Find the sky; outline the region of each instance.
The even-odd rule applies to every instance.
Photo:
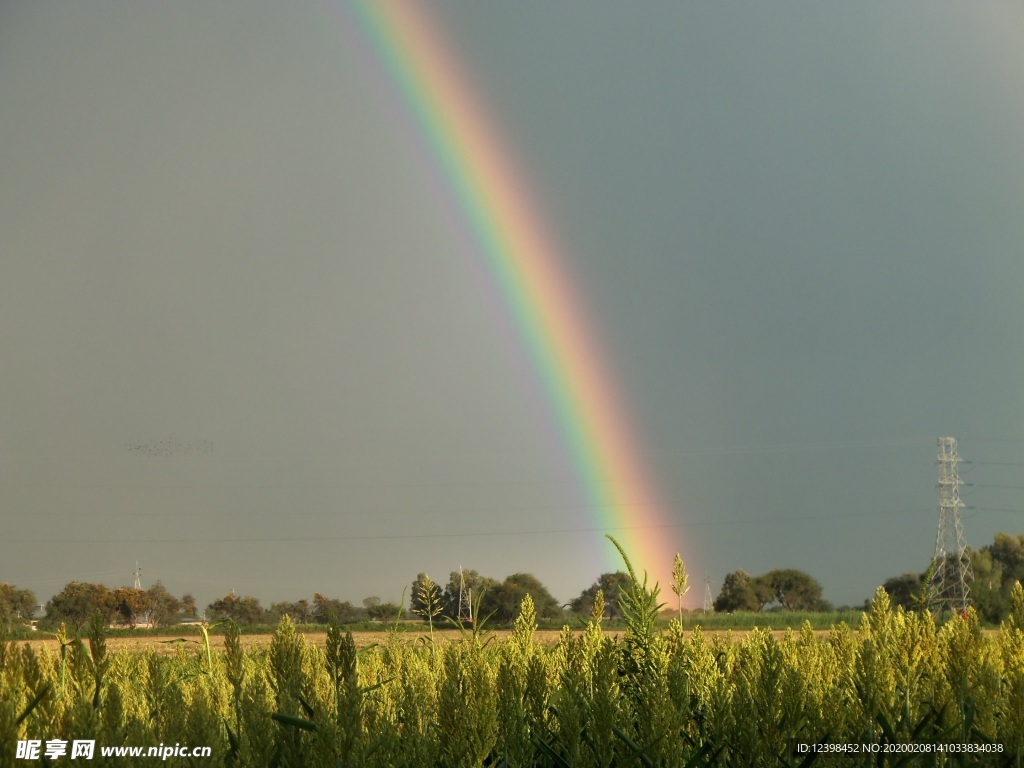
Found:
[[[423,2],[423,15],[457,67],[556,248],[553,257],[569,281],[643,472],[662,502],[657,526],[631,529],[632,511],[594,509],[567,432],[521,324],[485,261],[436,152],[357,8],[344,2],[4,3],[0,8],[0,579],[49,598],[71,579],[131,586],[134,571],[205,604],[233,590],[269,603],[321,594],[357,602],[372,594],[395,602],[420,571],[442,582],[461,565],[495,578],[531,571],[564,603],[620,564],[605,532],[681,551],[691,575],[688,604],[698,608],[729,571],[797,567],[817,578],[832,603],[859,605],[888,577],[925,569],[934,549],[938,507],[936,437],[959,438],[967,542],[980,548],[999,531],[1024,534],[1024,215],[1024,11],[1014,2],[683,4]]]

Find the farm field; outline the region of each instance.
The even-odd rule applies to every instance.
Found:
[[[201,636],[194,635],[182,636],[169,632],[165,635],[132,637],[128,636],[107,637],[106,644],[108,651],[112,653],[121,650],[136,652],[152,651],[173,654],[180,648],[197,648],[203,645]],[[351,633],[357,650],[372,646],[395,643],[402,645],[418,644],[429,638],[426,628],[420,634],[408,631],[395,635],[387,631],[356,630]],[[269,649],[274,637],[273,633],[241,634],[238,641],[243,649]],[[561,630],[539,629],[534,632],[534,642],[540,647],[549,648],[557,644],[563,635]],[[28,645],[38,652],[44,646],[52,653],[59,652],[60,642],[52,637],[17,640],[16,645]],[[710,639],[729,635],[739,643],[752,633],[754,629],[701,631]],[[325,631],[301,631],[297,632],[309,646],[324,647],[329,633]],[[435,643],[454,643],[462,639],[459,631],[454,629],[434,629]],[[513,636],[515,630],[503,628],[486,631],[494,643],[503,643]],[[211,633],[209,640],[210,649],[224,651],[226,635]],[[605,635],[612,639],[624,634],[625,629],[604,630]],[[828,637],[831,630],[812,630],[812,635],[820,639]],[[780,640],[788,630],[771,630],[772,635]],[[584,629],[570,630],[573,637],[584,635]],[[683,629],[683,637],[688,638],[694,633],[694,629]],[[996,630],[982,630],[992,635]]]
[[[175,654],[179,648],[196,648],[202,645],[202,636],[190,635],[186,637],[169,632],[165,635],[132,637],[128,636],[109,637],[105,640],[109,652],[122,650],[137,652],[155,651],[160,653]],[[351,633],[357,650],[395,642],[408,645],[421,643],[429,637],[425,628],[422,633],[404,632],[396,636],[387,631],[356,630]],[[755,632],[757,628],[723,630],[696,628],[682,630],[682,637],[689,639],[697,629],[709,640],[731,638],[734,642],[742,643]],[[268,649],[274,639],[274,633],[240,634],[239,643],[243,649]],[[16,645],[27,645],[37,652],[45,645],[51,653],[59,652],[60,642],[52,637],[21,639],[12,642]],[[534,632],[534,642],[540,647],[549,648],[557,644],[562,636],[561,630],[539,629]],[[309,646],[324,647],[328,631],[298,631]],[[461,638],[458,630],[451,629],[435,630],[435,643],[457,643]],[[513,636],[513,629],[500,628],[487,633],[495,643],[501,643]],[[211,634],[208,641],[212,650],[223,651],[226,637],[222,634]],[[824,641],[832,634],[831,630],[811,629],[811,636]],[[604,634],[613,640],[625,634],[624,629],[604,630]],[[782,640],[789,629],[774,629],[769,631],[777,641]],[[999,629],[980,629],[982,636],[993,638],[998,636]],[[584,629],[570,630],[573,637],[584,635]],[[850,630],[850,635],[857,638],[858,630]],[[800,632],[800,627],[793,627],[791,631]]]
[[[847,611],[841,614],[797,613],[784,614],[756,613],[702,617],[688,616],[684,618],[682,636],[688,638],[698,629],[706,638],[727,637],[739,643],[757,629],[769,630],[778,641],[789,631],[801,631],[805,622],[810,623],[813,636],[822,639],[829,637],[833,628],[844,622],[850,628],[851,634],[856,637],[863,612]],[[202,644],[202,635],[196,625],[184,625],[159,631],[143,630],[134,633],[121,629],[107,635],[106,644],[111,651],[122,649],[133,651],[153,650],[172,654],[180,647],[196,646]],[[384,623],[374,630],[359,626],[350,630],[357,649],[389,643],[408,644],[422,643],[430,636],[426,622],[404,620],[396,631]],[[268,647],[274,638],[274,628],[250,629],[240,634],[239,641],[244,649]],[[49,631],[17,636],[17,644],[27,643],[36,650],[46,646],[52,651],[59,649],[60,644]],[[296,630],[310,645],[323,647],[327,637],[326,625],[296,625]],[[540,647],[549,647],[558,643],[563,629],[550,627],[535,629],[534,640]],[[460,630],[440,621],[433,629],[436,642],[455,642],[461,638]],[[223,651],[225,639],[222,623],[211,625],[209,643],[211,648]],[[485,634],[498,644],[513,635],[511,627],[488,626]],[[628,629],[624,624],[604,621],[602,631],[611,638],[622,637]],[[584,630],[579,618],[567,623],[574,635],[580,635]],[[999,630],[990,627],[979,630],[985,635],[995,637]],[[668,631],[668,623],[658,623],[661,631]],[[823,623],[824,618],[832,618],[831,623]]]
[[[0,645],[0,745],[31,739],[93,738],[101,745],[185,744],[211,747],[212,759],[168,758],[168,765],[297,766],[443,766],[782,765],[1017,765],[1024,754],[1024,591],[1017,587],[1013,617],[997,632],[983,632],[973,613],[938,626],[931,616],[893,609],[882,591],[856,634],[848,629],[711,633],[655,628],[653,605],[640,589],[630,597],[628,627],[607,633],[595,617],[581,632],[538,631],[528,598],[514,629],[482,637],[435,630],[433,644],[421,634],[349,633],[334,625],[324,634],[302,635],[285,619],[274,635],[241,635],[234,625],[212,643],[162,643],[160,638],[106,638],[102,623],[94,622],[84,642],[69,641],[62,650],[48,641]],[[856,756],[808,752],[814,744],[860,745]]]

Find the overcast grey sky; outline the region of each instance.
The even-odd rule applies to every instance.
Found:
[[[566,602],[613,564],[600,530],[548,535],[537,531],[595,527],[529,354],[439,193],[438,173],[397,93],[343,3],[6,3],[0,10],[0,579],[49,597],[71,579],[130,585],[135,562],[175,593],[193,592],[203,605],[233,589],[269,602],[325,594],[355,601],[372,594],[394,601],[421,570],[441,579],[461,565],[495,577],[532,571]],[[1018,3],[563,4],[446,2],[432,13],[519,161],[604,343],[617,384],[676,527],[666,529],[690,563],[697,605],[706,571],[715,593],[727,571],[798,567],[819,578],[833,603],[860,603],[887,577],[928,565],[936,528],[936,435],[958,436],[965,460],[967,538],[980,547],[998,531],[1024,532],[1024,215],[1024,13]]]

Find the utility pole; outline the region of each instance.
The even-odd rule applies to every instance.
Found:
[[[932,576],[929,586],[931,608],[940,611],[963,612],[970,604],[969,585],[973,578],[960,511],[964,506],[959,497],[960,482],[957,467],[961,460],[957,452],[957,440],[953,437],[941,437],[937,439],[938,449],[940,503],[938,525],[935,548],[932,564]]]

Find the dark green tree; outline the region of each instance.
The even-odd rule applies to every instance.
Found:
[[[288,615],[294,624],[302,624],[309,623],[312,619],[314,611],[314,606],[304,598],[294,602],[285,601],[274,603],[267,610],[264,619],[266,623],[277,625],[283,616]]]
[[[230,594],[208,605],[207,610],[208,617],[214,621],[230,619],[241,625],[251,625],[260,623],[264,617],[264,610],[256,598],[248,596],[244,597]]]
[[[726,575],[720,592],[714,603],[715,612],[758,611],[763,606],[754,588],[754,579],[743,570],[739,569]]]
[[[992,547],[984,547],[977,551],[970,551],[969,556],[974,576],[970,586],[969,598],[982,620],[997,624],[1009,615],[1012,605],[1011,593],[1013,581],[1004,578],[1004,564],[993,555]]]
[[[313,620],[317,623],[330,623],[332,619],[340,623],[346,623],[359,620],[360,612],[348,601],[341,601],[329,598],[320,593],[314,593],[313,602]]]
[[[921,575],[913,573],[906,573],[900,576],[889,578],[883,585],[883,589],[888,593],[892,606],[900,606],[909,611],[918,608],[920,594],[923,587]]]
[[[149,604],[148,611],[150,620],[154,626],[163,627],[169,626],[179,620],[182,603],[170,593],[161,582],[157,581],[146,592]]]
[[[518,617],[522,601],[528,593],[533,601],[537,618],[560,618],[563,614],[561,607],[545,586],[533,574],[517,573],[507,577],[496,591],[493,606],[494,620],[499,623],[509,624]]]
[[[483,618],[489,615],[495,610],[496,593],[502,584],[494,579],[480,575],[476,570],[462,570],[460,579],[460,571],[451,571],[449,580],[443,592],[442,599],[444,615],[454,620],[459,618],[460,581],[464,591],[469,593],[474,604],[480,600],[479,612]]]
[[[600,575],[597,581],[592,584],[570,603],[571,610],[575,613],[588,616],[592,613],[596,596],[598,591],[603,592],[605,607],[605,616],[610,619],[621,618],[622,614],[619,603],[621,589],[629,591],[632,587],[632,580],[627,572],[619,571],[612,573],[605,573]]]
[[[134,630],[138,622],[150,610],[150,602],[146,590],[131,588],[120,588],[113,591],[112,596],[119,619]]]
[[[796,569],[774,569],[757,578],[754,587],[761,603],[761,608],[773,602],[788,610],[796,611],[805,610],[820,610],[822,602],[822,585],[808,574]],[[765,597],[769,598],[768,602],[763,602]]]
[[[363,599],[363,604],[364,608],[368,613],[370,609],[381,604],[381,598],[377,596],[370,596]]]
[[[31,590],[20,589],[11,584],[3,583],[0,586],[0,621],[5,623],[13,619],[19,619],[26,622],[31,618],[36,607],[36,596]]]
[[[1024,582],[1024,535],[1016,536],[999,531],[995,536],[993,543],[976,550],[969,549],[968,553],[974,577],[969,586],[969,600],[984,621],[996,624],[1007,618],[1011,610],[1013,585],[1020,581]],[[888,579],[883,586],[893,603],[917,610],[928,604],[923,594],[928,585],[927,574],[919,576],[909,573]],[[915,589],[915,580],[920,583]],[[908,593],[912,596],[908,601]]]
[[[116,604],[111,590],[104,585],[72,581],[65,585],[61,592],[54,596],[46,605],[46,615],[47,623],[52,624],[64,622],[79,631],[98,610],[106,624],[111,623],[116,613]]]
[[[402,607],[396,604],[389,602],[380,602],[378,597],[378,601],[366,608],[366,614],[370,619],[378,621],[393,621],[404,616],[404,611]]]
[[[1003,579],[1011,584],[1016,581],[1024,582],[1024,535],[1015,536],[1001,532],[995,535],[993,543],[983,548],[988,550],[993,560],[1001,565]]]

